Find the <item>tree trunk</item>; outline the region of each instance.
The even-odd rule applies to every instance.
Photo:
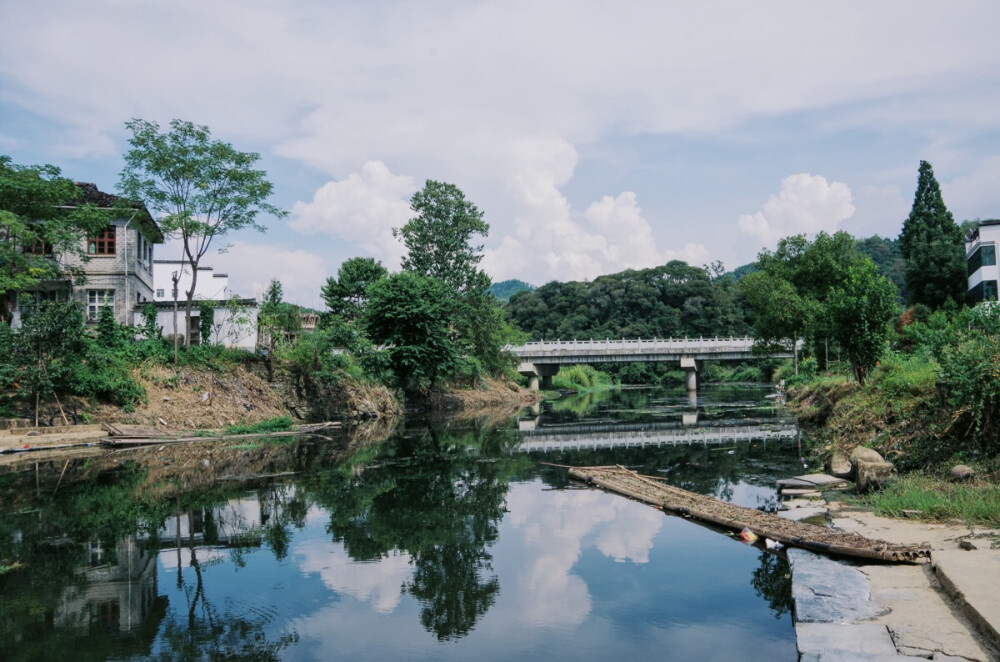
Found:
[[[174,359],[175,367],[178,363],[178,340],[177,333],[178,301],[179,280],[180,276],[179,272],[174,272],[172,275],[173,288],[172,292],[173,296],[173,339]]]
[[[197,279],[197,264],[191,260],[192,272],[191,288],[186,293],[185,330],[186,328],[185,339],[185,347],[190,348],[191,344],[191,322],[193,303],[193,297],[195,292]]]

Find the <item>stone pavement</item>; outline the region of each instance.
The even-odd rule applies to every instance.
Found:
[[[782,513],[795,519],[806,513],[815,518],[819,509],[826,510],[834,527],[898,543],[926,543],[932,547],[932,563],[916,565],[863,563],[835,560],[800,549],[789,549],[796,617],[796,633],[801,661],[932,659],[976,661],[1000,660],[1000,550],[990,547],[1000,537],[1000,532],[954,524],[938,524],[885,518],[836,502],[798,500],[788,503],[790,510]]]

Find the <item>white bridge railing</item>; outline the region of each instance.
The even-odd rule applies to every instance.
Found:
[[[751,352],[755,342],[752,337],[706,338],[629,339],[532,341],[519,346],[509,346],[507,349],[519,357],[530,357],[573,354],[644,354],[669,353],[712,353]]]

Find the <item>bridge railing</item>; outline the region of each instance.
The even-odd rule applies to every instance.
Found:
[[[506,349],[520,355],[536,355],[554,352],[648,353],[682,351],[750,351],[755,343],[752,337],[717,337],[701,338],[677,338],[581,340],[550,340],[532,341],[519,346],[510,346]]]

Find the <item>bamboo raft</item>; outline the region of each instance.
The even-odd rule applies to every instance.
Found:
[[[682,516],[688,517],[728,529],[739,531],[747,528],[759,537],[822,553],[892,562],[914,563],[930,557],[930,546],[903,545],[865,537],[856,533],[835,531],[828,528],[782,518],[777,515],[720,501],[714,498],[667,485],[652,478],[643,476],[621,466],[600,467],[570,467],[569,472],[571,477]]]

